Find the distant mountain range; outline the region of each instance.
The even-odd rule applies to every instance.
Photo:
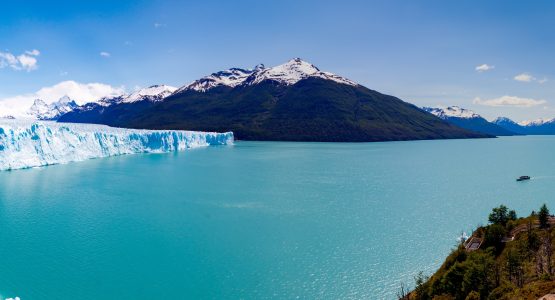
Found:
[[[555,135],[555,119],[541,119],[530,121],[525,121],[517,123],[508,118],[504,117],[500,117],[493,121],[493,123],[499,126],[516,133],[524,135]]]
[[[154,86],[130,95],[124,95],[77,107],[59,117],[58,122],[96,123],[120,127],[152,129],[177,129],[211,131],[233,131],[237,139],[252,140],[356,142],[429,139],[493,137],[493,134],[476,132],[464,129],[443,120],[395,97],[379,93],[340,76],[320,70],[312,64],[297,58],[279,66],[268,68],[261,64],[252,69],[233,68],[211,74],[178,89],[166,86]]]
[[[497,136],[505,136],[518,135],[519,133],[494,123],[488,121],[473,111],[455,106],[451,106],[447,107],[439,107],[433,108],[429,107],[425,107],[422,109],[450,123],[465,129],[486,134]]]
[[[455,106],[448,107],[439,107],[433,108],[424,106],[423,110],[433,114],[442,119],[454,125],[473,131],[497,136],[520,135],[555,135],[555,119],[540,119],[529,121],[516,122],[506,117],[500,117],[491,122],[488,121],[473,111]]]

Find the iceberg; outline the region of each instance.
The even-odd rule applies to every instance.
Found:
[[[229,145],[234,143],[234,137],[232,132],[223,133],[168,130],[147,130],[116,128],[103,125],[63,123],[58,123],[50,121],[20,120],[0,119],[0,170],[10,170],[35,167],[79,161],[96,158],[137,153],[162,153],[215,145]]]

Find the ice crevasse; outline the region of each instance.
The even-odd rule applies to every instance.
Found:
[[[233,144],[234,139],[232,131],[223,133],[168,130],[144,130],[117,128],[101,125],[64,123],[0,119],[0,170],[9,170],[43,166],[84,160],[88,159],[135,153],[160,153],[178,151],[192,148],[216,145],[228,145]]]

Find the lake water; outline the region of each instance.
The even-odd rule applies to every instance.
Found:
[[[237,142],[235,146],[214,147],[169,154],[133,155],[10,172],[0,172],[0,295],[33,299],[291,299],[297,297],[303,299],[393,299],[401,281],[411,285],[418,270],[430,274],[438,267],[454,245],[462,230],[468,231],[486,220],[491,208],[503,203],[523,214],[528,214],[545,202],[555,210],[555,137],[533,136],[491,139],[400,142],[356,144]],[[516,183],[518,175],[532,175],[532,181]]]

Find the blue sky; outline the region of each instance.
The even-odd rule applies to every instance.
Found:
[[[36,62],[9,64],[4,57],[4,67],[0,69],[0,103],[4,98],[13,100],[66,81],[74,81],[81,84],[102,83],[115,89],[132,89],[160,83],[179,86],[215,71],[231,67],[251,67],[261,62],[269,66],[280,64],[293,57],[300,57],[316,65],[321,69],[342,75],[375,90],[394,95],[419,106],[456,105],[472,109],[489,118],[504,115],[518,120],[555,117],[555,61],[552,57],[554,52],[555,4],[550,1],[406,1],[389,0],[379,1],[146,1],[29,1],[22,5],[14,1],[0,9],[0,55],[31,56]],[[34,56],[32,50],[37,50],[41,53]],[[485,64],[481,72],[475,69]]]

